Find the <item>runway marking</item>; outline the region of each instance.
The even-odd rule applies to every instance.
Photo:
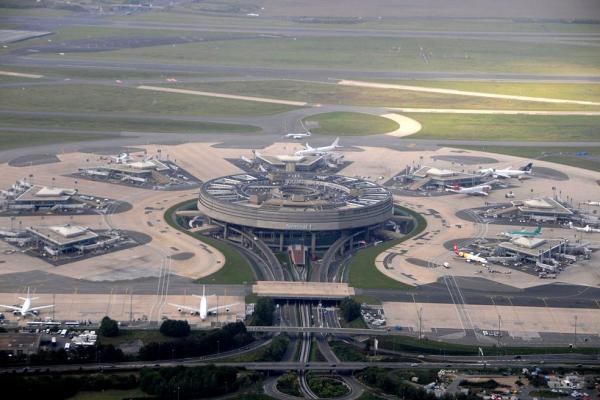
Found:
[[[392,84],[378,83],[361,81],[347,80],[342,80],[338,82],[339,85],[387,89],[391,89],[442,94],[490,98],[535,102],[562,104],[595,105],[600,105],[600,102],[596,102],[577,100],[573,100],[549,98],[499,94],[493,93],[466,91],[459,90],[438,88],[415,86]]]
[[[21,73],[8,71],[0,71],[0,75],[5,76],[20,77],[31,78],[36,79],[44,77],[44,75],[34,74]]]
[[[212,92],[197,91],[193,90],[169,88],[153,86],[139,85],[138,89],[181,94],[187,94],[201,96],[221,98],[236,100],[250,101],[285,105],[301,107],[310,106],[318,107],[318,105],[312,105],[306,102],[302,102],[267,98],[248,96],[243,96]]]

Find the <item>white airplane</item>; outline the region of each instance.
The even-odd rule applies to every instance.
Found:
[[[524,175],[530,175],[532,171],[533,163],[528,163],[527,165],[519,169],[514,169],[510,166],[505,169],[492,169],[494,168],[481,169],[477,172],[485,176],[492,176],[495,178],[501,178],[505,179],[512,178],[516,178],[520,179]]]
[[[231,307],[236,305],[239,303],[230,304],[209,308],[208,309],[207,303],[207,299],[205,295],[205,287],[203,284],[203,292],[202,296],[192,295],[200,298],[200,303],[199,308],[190,307],[188,306],[171,303],[168,304],[178,308],[179,313],[185,311],[183,310],[190,312],[190,315],[200,315],[201,320],[205,320],[209,314],[216,314],[217,310],[225,308],[228,313]]]
[[[447,188],[446,191],[461,194],[471,195],[478,196],[488,196],[493,186],[486,184],[482,184],[484,185],[480,185],[467,188],[463,188],[457,185],[456,185],[451,188]]]
[[[335,150],[336,148],[340,148],[339,143],[339,138],[336,139],[332,144],[328,146],[312,148],[307,142],[305,149],[301,150],[295,152],[294,155],[298,156],[317,155],[323,155]]]
[[[468,262],[477,262],[483,265],[487,265],[488,262],[486,258],[480,256],[480,254],[475,254],[467,252],[460,251],[457,245],[455,243],[453,247],[455,254],[462,258],[463,258]]]
[[[40,297],[30,297],[30,292],[28,287],[27,297],[17,297],[23,301],[23,303],[20,307],[16,306],[4,305],[0,305],[0,306],[5,308],[11,310],[14,315],[20,315],[24,317],[28,315],[38,315],[40,310],[42,309],[54,307],[54,305],[48,305],[35,307],[31,307],[31,302],[39,298]]]
[[[596,228],[593,228],[588,225],[587,225],[584,227],[578,227],[574,226],[572,222],[569,222],[569,225],[570,229],[573,229],[577,231],[589,233],[600,233],[600,229]]]
[[[586,204],[592,206],[600,206],[600,201],[589,201],[584,204]]]
[[[117,156],[111,156],[111,158],[115,160],[117,164],[123,164],[133,160],[132,159],[132,158],[128,152],[123,152],[125,153],[121,153]]]
[[[305,132],[307,133],[289,133],[284,136],[285,138],[300,139],[306,138],[311,136],[311,133],[309,132]]]

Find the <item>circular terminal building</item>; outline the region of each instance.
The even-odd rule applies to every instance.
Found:
[[[198,209],[205,217],[206,225],[221,227],[225,238],[236,240],[236,235],[242,242],[244,237],[263,241],[271,248],[281,251],[289,245],[304,244],[314,252],[326,249],[342,237],[363,238],[368,239],[370,232],[383,226],[393,215],[393,200],[390,192],[375,183],[357,178],[334,175],[321,175],[309,173],[282,172],[266,174],[242,174],[227,176],[205,182],[201,187],[198,202]]]

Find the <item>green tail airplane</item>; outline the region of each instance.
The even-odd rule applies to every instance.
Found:
[[[523,230],[521,230],[509,232],[509,235],[519,236],[530,237],[536,237],[540,235],[541,233],[541,229],[542,229],[539,225],[535,230],[531,231]]]

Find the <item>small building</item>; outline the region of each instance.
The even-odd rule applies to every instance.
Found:
[[[297,172],[306,171],[314,171],[325,163],[325,160],[323,156],[309,155],[311,156],[280,155],[266,155],[255,153],[256,159],[263,166],[271,170],[278,170],[290,172],[299,171]]]
[[[573,212],[554,199],[546,197],[545,198],[533,199],[522,201],[512,201],[513,206],[519,211],[519,215],[528,219],[540,222],[561,222],[568,221],[573,216]]]
[[[563,239],[550,239],[536,238],[520,237],[508,242],[502,242],[498,244],[502,256],[515,257],[533,263],[540,262],[544,262],[554,258],[558,255],[566,253],[567,241]]]
[[[73,196],[77,194],[77,189],[51,187],[45,186],[33,185],[16,197],[12,203],[8,205],[8,210],[26,210],[37,211],[41,209],[51,209],[71,203]]]
[[[75,225],[65,224],[67,225],[30,227],[26,229],[32,237],[33,242],[40,252],[54,256],[79,251],[83,251],[88,246],[96,244],[99,235],[85,227]]]
[[[41,334],[37,333],[5,333],[0,336],[0,350],[14,356],[28,355],[37,353],[40,347]]]
[[[487,178],[480,174],[471,174],[445,169],[440,169],[428,166],[424,166],[417,169],[406,177],[413,182],[408,189],[415,190],[427,187],[444,188],[456,185],[463,187],[469,187],[478,185],[484,182]]]

